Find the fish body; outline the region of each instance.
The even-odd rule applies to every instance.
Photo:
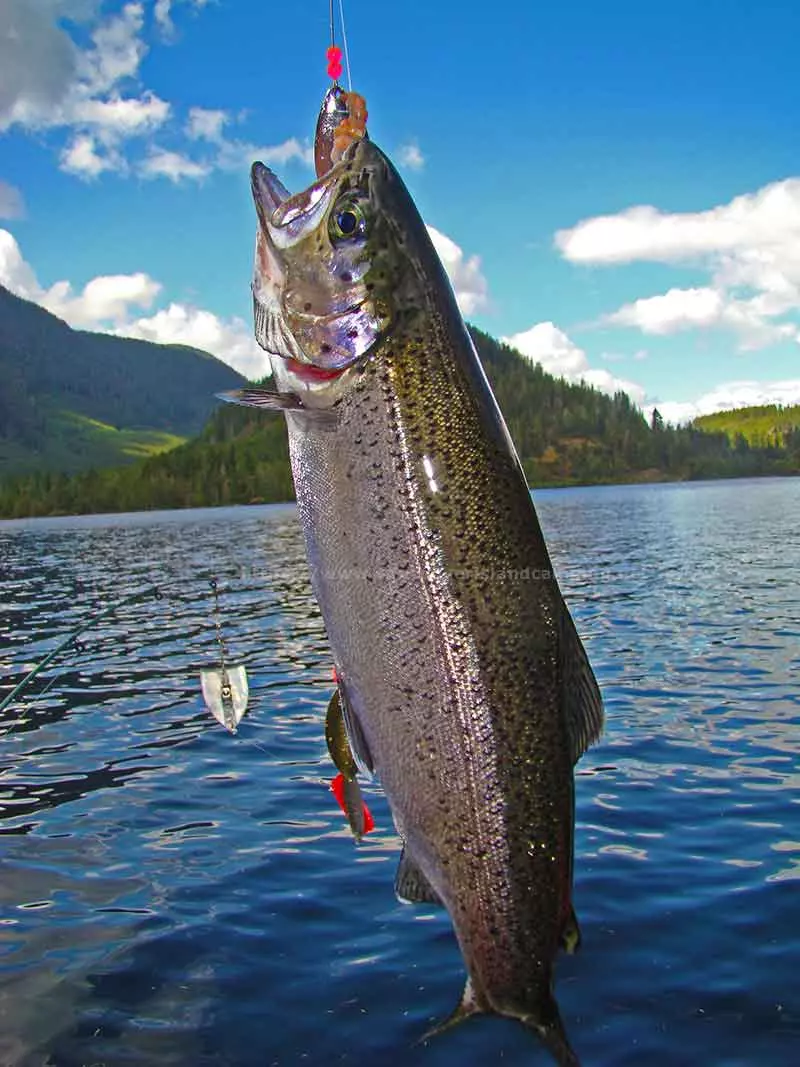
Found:
[[[516,1018],[537,1031],[560,1064],[575,1064],[552,993],[553,965],[559,946],[578,937],[571,903],[574,819],[573,764],[602,728],[602,709],[597,686],[558,585],[521,465],[424,224],[393,165],[373,142],[361,140],[312,188],[292,199],[266,168],[254,165],[253,184],[260,220],[255,285],[257,337],[271,353],[277,393],[249,400],[286,411],[294,482],[314,592],[322,611],[342,693],[348,737],[358,764],[379,776],[404,846],[397,891],[413,899],[439,900],[449,912],[470,979],[454,1020],[481,1011]]]

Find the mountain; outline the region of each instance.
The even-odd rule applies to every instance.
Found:
[[[725,433],[665,426],[657,415],[649,423],[624,392],[611,397],[583,384],[571,384],[549,374],[514,350],[471,328],[481,360],[492,383],[531,485],[562,485],[800,473],[800,447],[752,447],[745,441],[732,442]],[[292,499],[293,491],[283,416],[223,404],[211,417],[200,436],[175,449],[127,467],[87,472],[71,478],[44,473],[0,485],[0,517],[268,502]]]
[[[0,285],[0,477],[43,470],[72,472],[92,467],[128,462],[147,454],[173,447],[201,430],[215,404],[214,393],[243,384],[243,376],[208,353],[186,346],[166,345],[75,330],[40,306],[17,297]]]

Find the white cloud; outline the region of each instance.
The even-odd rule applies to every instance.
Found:
[[[223,319],[208,311],[178,303],[171,303],[168,308],[159,311],[150,317],[128,322],[114,332],[123,335],[161,343],[184,344],[211,352],[246,376],[256,378],[262,377],[270,371],[265,354],[256,343],[251,326],[238,317]]]
[[[733,381],[719,385],[693,402],[680,402],[662,401],[646,409],[649,417],[652,413],[653,406],[657,407],[665,421],[678,424],[687,422],[698,416],[748,406],[772,404],[790,405],[800,403],[800,379],[772,382],[760,382],[752,380]]]
[[[70,131],[69,141],[60,150],[62,169],[81,177],[96,177],[105,171],[128,172],[120,145],[128,138],[150,134],[168,121],[170,105],[148,89],[133,95],[124,95],[121,87],[137,77],[147,46],[143,39],[144,9],[142,2],[130,2],[92,27],[89,46],[80,50],[59,20],[96,17],[99,4],[91,0],[2,0],[0,14],[0,131],[16,125],[28,130],[63,129]]]
[[[154,148],[146,159],[140,164],[139,172],[144,178],[151,179],[164,176],[176,184],[185,179],[198,181],[210,174],[211,167],[205,164],[194,161],[176,152]]]
[[[74,327],[80,329],[99,329],[103,332],[106,322],[121,323],[127,320],[132,308],[149,308],[160,291],[161,285],[145,274],[140,272],[132,275],[99,276],[89,281],[79,295],[74,295],[70,283],[65,281],[57,282],[48,290],[40,294],[37,302]]]
[[[172,8],[181,2],[189,4],[197,9],[203,8],[209,0],[155,0],[154,13],[154,17],[162,32],[167,38],[172,37],[175,31],[175,27],[172,18]]]
[[[711,285],[692,289],[672,289],[667,293],[634,301],[606,317],[606,321],[635,326],[646,332],[664,334],[690,328],[727,328],[737,333],[742,349],[755,349],[785,339],[798,339],[800,332],[791,321],[774,321],[781,316],[800,310],[800,178],[795,177],[771,184],[704,212],[667,214],[651,206],[633,207],[616,215],[591,218],[555,235],[555,245],[573,263],[608,265],[644,261],[697,266],[708,270]]]
[[[0,180],[0,219],[18,219],[23,217],[25,213],[24,201],[22,195],[18,189],[10,184]]]
[[[72,110],[72,124],[95,128],[101,136],[109,140],[115,140],[120,137],[129,137],[149,132],[162,126],[170,115],[170,105],[148,90],[139,97],[122,98],[114,93],[108,100],[88,99],[75,101]]]
[[[234,120],[226,110],[192,107],[180,133],[191,141],[204,143],[190,153],[180,141],[167,149],[153,144],[153,133],[164,131],[174,114],[170,103],[140,83],[141,65],[148,51],[146,9],[142,0],[130,0],[102,18],[102,0],[0,0],[0,133],[14,126],[29,131],[65,131],[66,135],[57,148],[63,171],[88,180],[109,172],[165,178],[174,182],[184,179],[198,179],[216,170],[237,170],[248,167],[256,157],[278,167],[294,160],[313,165],[313,146],[294,137],[276,145],[263,146],[225,137],[225,127]],[[174,28],[172,20],[178,4],[199,12],[208,0],[156,0],[152,10],[156,26],[169,38]],[[79,47],[64,20],[86,20],[89,43]],[[168,132],[177,135],[179,127],[174,122]],[[130,142],[137,137],[142,142],[141,149]]]
[[[214,162],[216,166],[223,170],[238,170],[249,167],[256,160],[260,160],[268,165],[283,166],[295,160],[309,166],[313,165],[313,148],[309,142],[302,143],[296,138],[292,137],[277,145],[258,145],[244,141],[220,139],[218,152]]]
[[[488,306],[488,286],[481,270],[480,256],[475,255],[465,258],[463,250],[451,239],[431,226],[427,226],[428,233],[443,264],[453,287],[459,307],[464,315],[470,315]]]
[[[78,14],[73,5],[55,1],[34,3],[29,0],[3,0],[0,11],[0,132],[16,122],[29,121],[55,107],[61,102],[75,76],[78,53],[71,39],[58,23],[59,17]]]
[[[170,33],[175,29],[171,19],[171,14],[172,0],[155,0],[154,15],[156,21],[165,33]]]
[[[590,368],[586,353],[552,322],[540,322],[527,330],[502,339],[551,374],[575,382],[583,380],[601,391],[612,394],[618,391],[625,391],[635,403],[642,404],[645,395],[644,390],[638,384],[616,377],[606,370]]]
[[[9,231],[0,228],[0,283],[18,295],[41,305],[76,328],[104,328],[104,324],[126,321],[132,307],[148,309],[162,288],[159,284],[142,272],[130,275],[99,276],[89,281],[78,295],[74,293],[72,285],[67,281],[57,281],[48,290],[41,286],[32,268],[25,260],[16,240]]]
[[[35,299],[41,290],[33,270],[23,257],[17,241],[9,231],[0,228],[0,283],[16,294],[27,299]]]
[[[791,322],[771,323],[761,309],[763,305],[759,297],[743,300],[731,297],[722,290],[705,287],[686,289],[671,289],[666,294],[636,300],[603,317],[601,321],[606,324],[638,327],[642,332],[652,335],[667,335],[689,329],[716,327],[727,328],[738,334],[741,350],[754,350],[782,340],[797,340],[800,335],[798,328]]]
[[[141,62],[148,50],[140,36],[144,21],[144,5],[140,2],[126,3],[119,13],[108,18],[95,28],[90,37],[94,47],[79,55],[78,70],[81,94],[92,95],[109,92],[122,80],[136,76]]]
[[[89,329],[161,343],[185,344],[211,352],[247,376],[258,378],[270,372],[267,359],[255,341],[252,327],[239,318],[224,319],[209,311],[175,302],[151,315],[135,317],[135,310],[149,310],[162,291],[162,286],[146,273],[95,277],[76,294],[68,281],[58,281],[47,290],[42,287],[30,265],[25,261],[17,242],[9,231],[0,228],[0,282],[17,295],[40,304],[76,328]]]
[[[187,136],[194,140],[200,139],[218,143],[222,137],[223,128],[231,120],[228,112],[218,109],[208,109],[197,107],[190,108],[186,129]]]
[[[104,153],[99,152],[97,143],[94,137],[88,134],[78,134],[62,150],[60,157],[60,169],[86,180],[91,180],[106,171],[125,171],[125,160],[115,150],[108,150]]]
[[[409,142],[398,149],[398,159],[400,164],[412,170],[422,170],[425,164],[425,159],[417,143],[415,142]]]
[[[710,325],[718,322],[724,309],[725,302],[724,295],[718,290],[707,288],[679,289],[675,288],[662,295],[637,300],[604,317],[604,321],[610,324],[636,326],[647,334],[662,335],[693,327]]]

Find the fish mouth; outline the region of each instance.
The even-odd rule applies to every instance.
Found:
[[[316,227],[328,209],[330,201],[336,189],[343,167],[338,165],[307,188],[295,194],[290,194],[278,177],[264,164],[257,161],[251,167],[251,189],[261,228],[275,248],[284,249],[294,244]]]

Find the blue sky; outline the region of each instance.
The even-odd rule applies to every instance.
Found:
[[[800,402],[800,4],[795,0],[674,0],[668,5],[589,0],[474,5],[447,0],[390,4],[344,0],[354,87],[368,99],[370,135],[396,160],[432,232],[467,318],[494,335],[509,339],[550,371],[609,390],[624,388],[647,410],[655,403],[672,420],[744,402]],[[255,376],[267,367],[252,338],[249,289],[255,221],[249,190],[249,163],[261,157],[295,190],[312,180],[309,150],[319,103],[327,85],[328,4],[323,0],[140,0],[2,0],[0,21],[0,282],[80,327],[197,344]]]

